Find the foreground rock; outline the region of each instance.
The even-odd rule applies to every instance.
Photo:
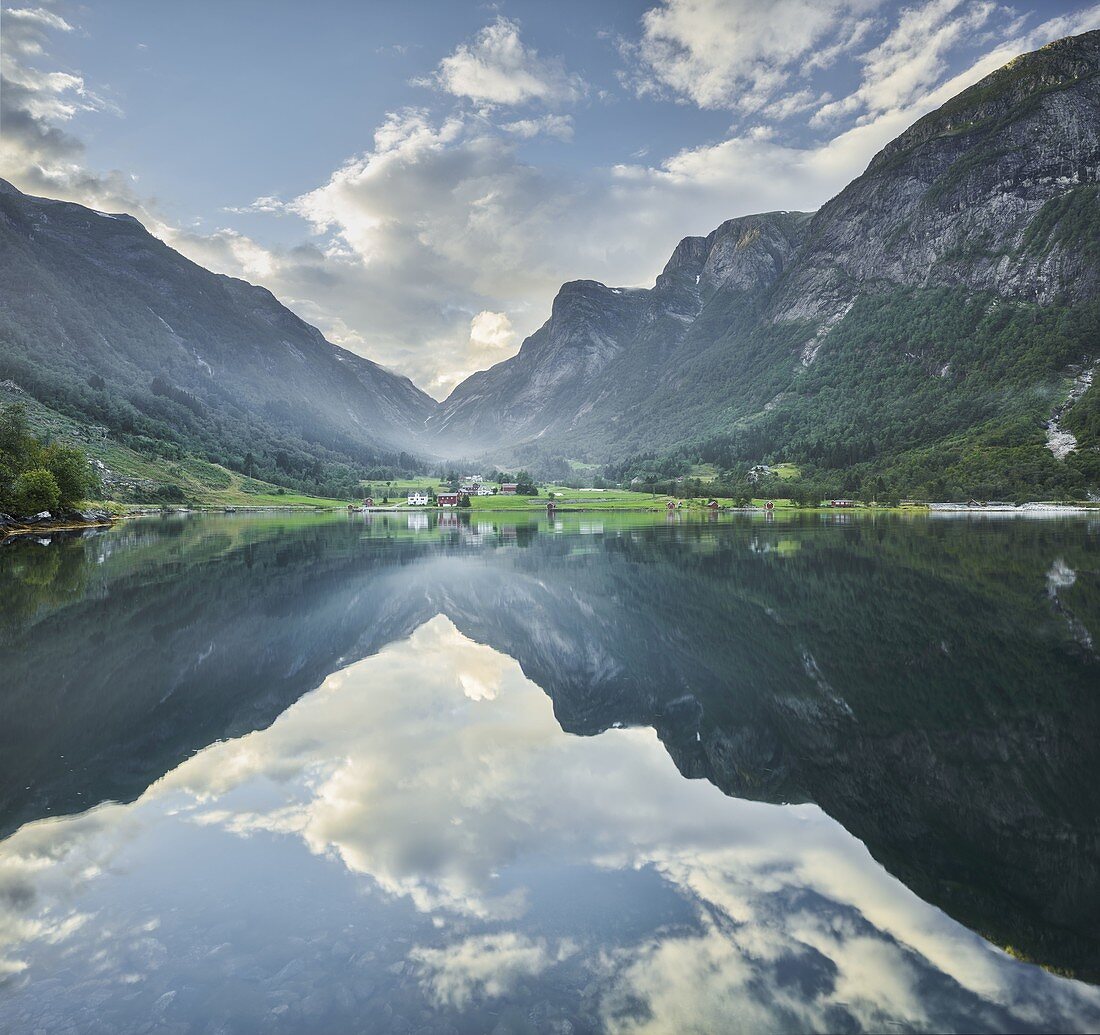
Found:
[[[82,510],[64,510],[53,513],[45,511],[29,516],[16,516],[0,513],[0,540],[23,534],[74,530],[80,528],[109,526],[114,522],[114,516],[106,510],[98,508],[91,508]]]

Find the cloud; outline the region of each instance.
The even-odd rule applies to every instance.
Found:
[[[500,127],[506,132],[511,133],[523,139],[529,139],[540,135],[544,135],[567,141],[573,138],[574,126],[572,117],[567,115],[546,115],[539,118],[518,120],[504,123]]]
[[[733,109],[745,112],[757,112],[779,96],[806,66],[819,67],[831,63],[859,40],[871,24],[862,16],[878,6],[878,0],[777,0],[765,5],[752,0],[664,0],[643,15],[641,40],[623,46],[634,67],[627,79],[640,95],[671,95],[707,109]],[[769,113],[783,119],[803,108],[791,105],[789,97]],[[811,94],[805,93],[805,104],[811,103]]]
[[[1024,18],[1012,18],[985,42],[1000,36],[1002,40],[960,72],[945,78],[949,65],[948,56],[953,49],[971,44],[981,28],[987,28],[994,19],[1009,17],[1013,12],[991,2],[964,2],[960,0],[932,0],[928,3],[903,9],[896,27],[879,43],[858,57],[862,70],[859,86],[847,96],[823,105],[810,120],[810,125],[820,128],[854,115],[861,124],[891,112],[922,113],[932,109],[1020,54],[1042,46],[1049,41],[1100,27],[1100,4],[1048,20],[1019,35]]]
[[[512,348],[515,341],[515,334],[511,322],[505,313],[482,311],[471,320],[470,335],[471,344],[478,349],[491,354],[499,350]]]
[[[46,1],[40,7],[4,8],[0,53],[0,170],[24,189],[54,197],[83,201],[96,207],[133,210],[141,207],[128,178],[116,171],[100,175],[89,172],[83,165],[84,149],[82,142],[65,127],[82,112],[117,112],[117,108],[90,88],[78,72],[41,67],[48,59],[47,46],[54,33],[70,34],[75,28]]]
[[[277,278],[282,294],[294,299],[310,298],[358,330],[358,340],[342,342],[404,370],[430,391],[441,394],[485,358],[488,339],[471,331],[471,321],[484,311],[517,315],[533,302],[546,307],[567,266],[562,249],[575,252],[575,242],[553,242],[555,228],[569,223],[574,194],[567,179],[527,164],[516,155],[517,136],[498,132],[478,117],[457,113],[439,118],[422,109],[407,109],[391,114],[376,131],[373,148],[344,164],[324,185],[287,203],[284,210],[303,218],[324,240],[326,279],[319,274],[303,284],[296,270],[285,269]],[[533,330],[528,317],[522,330]]]
[[[994,3],[965,3],[961,0],[934,0],[923,5],[903,9],[897,25],[879,44],[860,56],[859,60],[863,67],[863,77],[858,89],[841,100],[825,105],[814,117],[811,124],[821,124],[842,114],[862,111],[872,114],[910,105],[943,77],[947,52],[985,25],[998,10]]]
[[[481,30],[472,42],[459,45],[453,53],[442,60],[432,77],[425,81],[454,96],[485,104],[515,106],[534,102],[555,105],[579,100],[586,92],[586,84],[579,75],[568,72],[561,60],[540,58],[537,51],[521,42],[519,23],[499,15],[494,22]]]

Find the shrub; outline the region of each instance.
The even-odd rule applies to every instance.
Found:
[[[39,468],[22,473],[16,478],[11,491],[12,502],[16,511],[24,515],[34,514],[43,511],[51,511],[57,508],[61,494],[55,477],[49,470]]]
[[[79,449],[52,444],[43,450],[43,465],[54,477],[60,493],[60,505],[71,506],[88,497],[97,486],[98,480],[93,473],[84,454]]]

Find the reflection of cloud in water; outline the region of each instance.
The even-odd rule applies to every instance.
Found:
[[[430,995],[439,1003],[464,1008],[477,996],[498,997],[509,994],[521,980],[539,975],[555,964],[568,958],[577,951],[576,945],[566,940],[551,948],[543,939],[534,940],[513,932],[471,937],[439,949],[420,947],[414,948],[410,955],[419,964]]]
[[[550,701],[510,659],[463,637],[441,616],[426,624],[407,641],[333,675],[265,730],[205,749],[150,788],[138,802],[28,825],[0,846],[0,980],[21,981],[42,940],[79,945],[98,925],[82,901],[88,889],[119,878],[110,871],[128,846],[171,833],[184,846],[200,832],[300,839],[315,856],[331,857],[437,921],[435,944],[419,935],[406,952],[421,988],[436,1005],[459,1009],[561,968],[578,967],[600,983],[600,1018],[611,1029],[650,1031],[879,1027],[898,1021],[916,1027],[1090,1026],[1100,1015],[1097,991],[1017,963],[916,898],[880,868],[861,845],[813,806],[781,807],[726,798],[708,782],[684,780],[650,730],[615,730],[591,739],[565,735],[554,719]],[[533,872],[657,873],[690,906],[693,922],[641,937],[608,930],[549,931],[535,903],[542,890]]]

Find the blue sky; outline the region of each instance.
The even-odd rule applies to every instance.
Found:
[[[816,208],[862,170],[872,155],[914,119],[1017,54],[1064,35],[1100,27],[1100,3],[998,3],[993,0],[774,0],[649,0],[645,2],[474,3],[199,0],[177,5],[136,1],[0,0],[3,80],[0,102],[0,174],[25,190],[137,214],[151,230],[207,267],[264,284],[332,339],[411,376],[438,397],[464,375],[507,357],[545,319],[559,283],[584,276],[617,284],[650,284],[680,236],[706,233],[725,218],[758,210]]]

